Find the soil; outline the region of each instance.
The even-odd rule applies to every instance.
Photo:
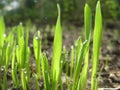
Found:
[[[120,33],[120,28],[110,28],[108,27],[103,29],[102,43],[101,48],[101,53],[99,62],[98,79],[99,88],[120,88],[120,37],[119,39]],[[73,45],[75,41],[80,35],[84,40],[83,36],[84,36],[83,32],[84,28],[82,27],[76,27],[72,25],[68,25],[67,28],[64,28],[63,33],[63,46],[65,46],[69,53],[71,45]],[[53,34],[49,29],[47,32],[43,30],[42,32],[41,30],[42,40],[42,51],[44,51],[46,52],[50,63],[51,63],[52,49],[53,38]],[[33,33],[30,34],[30,39],[29,44],[31,48],[32,52],[31,59],[31,68],[32,72],[35,72],[35,62],[33,54],[33,48],[32,43]],[[8,80],[7,84],[8,88],[8,90],[21,90],[21,86],[19,89],[12,88],[12,85],[11,76],[9,72],[7,75]],[[91,73],[91,69],[92,65],[90,65],[89,68],[89,74],[88,85],[88,89],[90,88],[91,80],[90,81]],[[31,90],[35,90],[34,82],[34,78],[31,78],[30,82]],[[40,84],[41,90],[43,89],[43,80],[39,80]],[[91,53],[92,51],[92,42],[93,42],[91,38]],[[90,64],[91,62],[93,60],[90,60]],[[64,79],[64,74],[63,77]],[[92,54],[91,55],[92,57]]]
[[[102,41],[100,57],[99,63],[98,78],[98,85],[99,83],[98,87],[101,88],[120,88],[120,38],[119,40],[120,32],[120,28],[113,27],[115,28],[112,28],[112,29],[108,27],[103,29]],[[70,50],[71,45],[73,45],[80,35],[84,40],[83,36],[84,38],[83,30],[85,29],[81,27],[73,27],[71,28],[72,25],[68,25],[71,27],[66,28],[63,32],[63,46],[67,46],[66,47],[69,52]],[[89,74],[88,85],[88,89],[91,87],[89,87],[91,83],[90,79],[91,75],[92,68],[91,70],[92,65],[90,65],[89,68]],[[51,53],[52,49],[50,48],[45,49],[47,50],[51,58]],[[91,53],[92,51],[92,42],[93,42],[91,38]],[[92,61],[93,60],[90,60],[90,64]],[[51,46],[53,45],[51,44],[50,44]]]
[[[98,78],[98,82],[99,86],[97,87],[102,88],[120,88],[120,38],[119,40],[120,32],[120,28],[112,27],[114,28],[112,28],[107,27],[103,29],[102,41],[100,57],[99,63]],[[68,26],[63,32],[63,47],[64,45],[67,49],[69,53],[70,49],[70,47],[75,43],[75,39],[76,41],[80,35],[84,41],[84,28],[82,27],[75,27],[73,26],[72,28],[72,25],[68,25]],[[52,51],[52,42],[50,42],[54,40],[51,40],[49,43],[49,44],[48,48],[44,48],[43,46],[43,48],[47,50],[48,52],[49,59],[51,59]],[[88,87],[89,90],[91,82],[90,80],[91,74],[92,68],[91,70],[92,65],[90,65],[89,68],[89,72]],[[91,38],[91,51],[90,51],[92,54],[92,42],[93,42]],[[53,38],[52,34],[51,36],[47,36]],[[90,64],[92,61],[93,60],[90,60]]]
[[[115,28],[113,29],[108,28],[104,28],[103,33],[102,41],[101,52],[99,63],[98,78],[98,82],[99,86],[97,87],[102,88],[120,88],[120,41],[119,37],[120,33],[120,30]],[[63,36],[65,37],[63,43],[65,45],[70,48],[70,47],[73,43],[79,36],[79,35],[84,36],[79,32],[82,32],[83,28],[79,28],[76,30],[72,31],[68,30],[64,32]],[[91,81],[90,83],[91,70],[92,72],[91,67],[91,66],[90,64],[89,73],[88,88],[89,88]],[[91,50],[92,48],[92,42],[91,44]],[[91,60],[90,61],[91,63]]]

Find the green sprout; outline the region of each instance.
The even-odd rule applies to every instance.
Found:
[[[100,1],[98,1],[97,4],[96,8],[95,21],[94,31],[93,42],[93,53],[92,68],[92,75],[91,79],[92,78],[91,82],[92,86],[91,84],[91,90],[97,90],[97,86],[98,88],[97,83],[97,74],[99,59],[100,47],[101,43],[102,31],[102,17],[101,12]]]
[[[5,30],[5,26],[3,16],[0,16],[0,53],[1,55],[1,50],[4,44],[4,38]]]
[[[24,37],[24,28],[22,24],[23,23],[20,23],[17,28],[17,37],[18,35],[17,39],[18,43],[17,41],[18,45],[16,45],[16,55],[18,68],[19,72],[21,76],[20,75],[21,79],[22,88],[25,90],[27,89],[27,86],[30,79],[30,72],[29,68],[30,62],[29,64],[30,51],[28,45],[28,39],[29,35],[28,37],[28,31],[27,31],[25,36],[27,37]]]
[[[58,13],[58,19],[57,20],[55,33],[53,46],[53,50],[52,65],[52,83],[53,87],[52,85],[52,90],[56,90],[58,85],[57,84],[60,78],[60,62],[62,47],[62,33],[60,19],[60,8],[58,4],[57,3]]]

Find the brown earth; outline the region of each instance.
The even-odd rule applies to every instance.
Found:
[[[107,27],[103,29],[103,35],[102,40],[101,53],[99,62],[98,79],[99,88],[120,88],[120,37],[120,28],[112,28],[112,29]],[[63,46],[66,46],[67,50],[70,51],[70,46],[74,44],[75,40],[77,40],[77,39],[80,35],[83,39],[84,41],[84,36],[83,32],[84,32],[82,27],[76,27],[72,25],[68,25],[66,29],[66,27],[63,28]],[[46,31],[43,30],[41,31],[42,35],[42,42],[43,40],[42,46],[42,50],[46,52],[48,56],[48,58],[51,64],[52,48],[53,38],[53,34],[50,30]],[[29,44],[31,48],[32,52],[31,59],[31,68],[32,72],[35,72],[35,62],[33,54],[33,50],[32,43],[33,33],[30,34],[30,39]],[[14,89],[10,87],[12,87],[11,76],[8,72],[8,90],[21,90],[21,86],[19,89]],[[89,71],[88,88],[90,87],[90,83],[91,69],[92,65],[90,64],[89,66]],[[35,83],[33,78],[31,78],[31,80],[30,85],[32,90],[36,90],[35,89],[34,83]],[[40,84],[42,90],[43,88],[43,80],[40,80]],[[91,41],[91,50],[90,52],[92,53],[92,38]],[[90,62],[91,63],[91,59],[90,58]],[[92,56],[92,54],[90,55]],[[63,77],[64,79],[64,76]]]

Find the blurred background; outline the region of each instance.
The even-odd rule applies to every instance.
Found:
[[[5,21],[8,25],[11,25],[18,24],[20,21],[25,22],[28,20],[30,20],[34,23],[38,24],[39,23],[48,24],[55,23],[57,16],[57,9],[56,4],[59,3],[61,7],[62,17],[62,22],[73,23],[71,24],[79,25],[83,25],[83,14],[85,3],[87,2],[91,8],[93,13],[92,13],[94,17],[95,8],[97,0],[0,0],[0,14],[4,15]],[[114,27],[114,25],[118,27],[119,27],[120,13],[120,0],[100,0],[101,2],[102,13],[103,15],[104,25],[106,25],[109,27]]]

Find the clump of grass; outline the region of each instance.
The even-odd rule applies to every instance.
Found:
[[[17,43],[18,45],[16,47],[16,52],[17,64],[21,79],[21,83],[23,90],[27,90],[26,84],[27,85],[30,79],[30,71],[29,67],[30,67],[29,59],[30,55],[30,51],[28,45],[28,30],[26,33],[26,37],[24,37],[24,28],[21,22],[16,29],[17,29]]]
[[[86,4],[84,10],[84,23],[85,27],[84,25],[85,29],[85,38],[88,42],[88,48],[86,52],[84,63],[84,65],[82,69],[82,70],[78,84],[78,90],[82,89],[80,90],[82,90],[86,89],[87,85],[88,70],[89,60],[89,50],[90,46],[89,46],[91,35],[91,31],[92,27],[91,22],[92,24],[92,16],[90,6],[89,8],[88,4]]]
[[[69,59],[69,54],[65,47],[64,47],[62,52],[62,33],[60,17],[60,7],[57,3],[58,12],[58,16],[56,24],[53,46],[52,59],[52,64],[50,67],[46,53],[42,51],[41,46],[42,48],[42,43],[40,34],[39,30],[35,36],[34,34],[33,41],[33,48],[36,65],[36,71],[33,73],[30,69],[30,57],[31,51],[28,44],[29,33],[30,25],[27,25],[27,27],[24,27],[21,22],[17,27],[12,28],[12,31],[7,35],[9,36],[4,37],[5,33],[5,27],[3,17],[0,17],[0,63],[0,68],[4,66],[3,78],[0,79],[0,86],[3,90],[7,90],[7,75],[9,67],[10,63],[11,65],[11,73],[13,85],[13,87],[17,88],[20,87],[24,90],[30,89],[30,84],[29,84],[31,77],[34,77],[36,88],[36,90],[40,90],[40,85],[39,80],[43,80],[44,88],[44,90],[58,90],[58,89],[62,90],[66,89],[73,90],[87,90],[88,71],[89,63],[89,57],[90,53],[89,52],[90,48],[90,44],[92,24],[92,19],[91,10],[87,3],[85,6],[84,11],[85,38],[84,42],[80,37],[75,41],[75,43],[71,48],[70,54],[70,58]],[[100,2],[99,0],[96,7],[95,22],[94,32],[93,43],[93,50],[92,67],[91,88],[91,90],[97,90],[98,86],[97,85],[97,72],[99,60],[100,49],[102,33],[102,19],[100,6]],[[62,76],[64,73],[66,80],[64,86],[63,83]],[[17,37],[13,34],[17,33]],[[0,77],[2,77],[1,73],[0,72]]]

